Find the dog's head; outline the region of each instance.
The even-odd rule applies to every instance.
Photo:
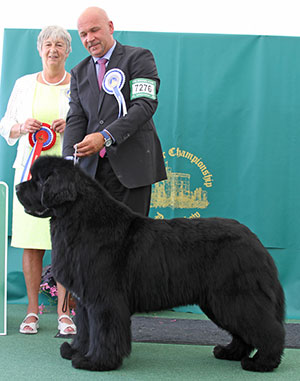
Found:
[[[27,213],[37,217],[49,217],[63,215],[70,206],[71,203],[75,201],[78,195],[76,181],[80,181],[78,174],[79,169],[75,168],[72,161],[57,157],[50,157],[44,156],[37,159],[34,163],[31,169],[32,178],[28,181],[16,185],[16,193],[19,200]]]

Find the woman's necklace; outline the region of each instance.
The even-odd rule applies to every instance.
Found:
[[[45,79],[43,71],[42,70],[41,75],[43,80],[47,85],[52,86],[56,86],[60,84],[65,80],[67,74],[66,70],[63,77],[59,82],[55,83],[51,83],[49,82]]]

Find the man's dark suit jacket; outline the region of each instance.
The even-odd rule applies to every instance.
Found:
[[[154,100],[140,97],[130,101],[130,80],[138,78],[146,78],[156,81],[156,91],[158,92],[160,82],[152,53],[146,49],[122,45],[118,41],[105,71],[115,68],[121,69],[125,75],[125,82],[122,92],[125,99],[128,111],[127,115],[118,118],[119,108],[118,103],[114,95],[109,95],[102,89],[100,93],[97,81],[95,65],[91,55],[80,62],[71,72],[71,100],[64,137],[63,150],[63,157],[72,156],[74,152],[74,145],[82,140],[88,134],[106,129],[114,137],[115,143],[106,149],[109,162],[120,182],[127,188],[135,188],[152,184],[166,178],[165,168],[161,146],[152,118],[157,106],[157,99]],[[80,166],[94,178],[99,160],[99,153],[80,159]]]

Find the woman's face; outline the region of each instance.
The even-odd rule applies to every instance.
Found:
[[[68,55],[66,52],[66,43],[62,40],[54,40],[50,38],[45,40],[42,44],[41,51],[39,52],[42,59],[43,67],[45,69],[53,67],[58,67],[56,68],[64,67],[66,59],[67,59]]]

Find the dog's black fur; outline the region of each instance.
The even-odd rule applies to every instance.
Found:
[[[232,335],[232,342],[226,346],[216,346],[213,351],[216,358],[241,361],[243,369],[254,371],[271,371],[280,364],[284,346],[284,296],[273,259],[255,235],[244,225],[229,219],[213,218],[157,220],[135,214],[124,205],[116,201],[94,180],[88,176],[70,161],[60,158],[41,157],[32,166],[32,179],[16,186],[18,198],[28,213],[40,217],[51,216],[52,266],[55,278],[69,290],[77,299],[76,321],[78,332],[71,344],[64,342],[61,347],[61,356],[72,360],[72,365],[77,368],[101,371],[113,370],[121,366],[123,358],[131,352],[131,339],[130,318],[133,313],[160,310],[182,305],[197,304],[212,321]],[[254,349],[258,349],[253,357],[248,356]]]

